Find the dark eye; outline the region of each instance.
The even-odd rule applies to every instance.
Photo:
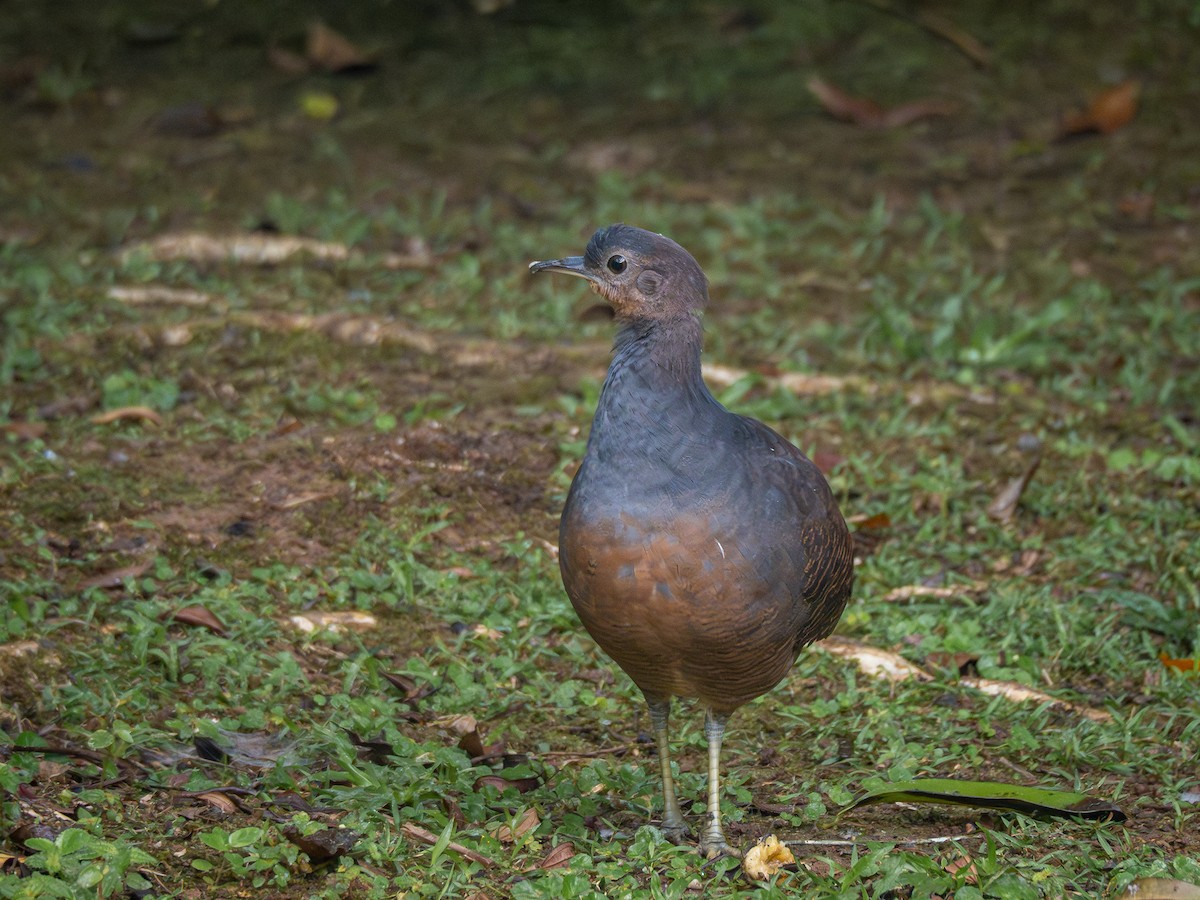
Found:
[[[621,255],[613,255],[607,262],[607,267],[614,273],[619,274],[626,270],[628,264],[626,259]]]

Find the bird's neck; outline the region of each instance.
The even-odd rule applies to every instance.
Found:
[[[701,374],[702,324],[697,316],[690,315],[668,322],[630,322],[622,327],[616,338],[613,358],[600,397],[594,427],[619,427],[637,430],[676,429],[683,425],[694,425],[696,418],[718,407],[704,383]]]

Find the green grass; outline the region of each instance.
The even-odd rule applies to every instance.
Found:
[[[53,61],[30,96],[5,96],[15,124],[0,140],[36,150],[0,167],[7,222],[0,246],[0,897],[162,895],[497,897],[757,896],[1009,898],[1112,895],[1148,875],[1197,882],[1195,678],[1158,660],[1200,655],[1199,463],[1200,318],[1193,137],[1170,98],[1196,79],[1177,51],[1196,35],[1162,8],[1126,36],[1099,10],[1084,30],[1022,20],[961,18],[997,51],[995,70],[980,73],[913,25],[847,4],[765,15],[761,27],[725,22],[716,10],[662,6],[585,26],[525,0],[495,20],[452,11],[412,22],[412,52],[362,82],[312,78],[340,96],[345,116],[325,125],[296,119],[297,83],[271,72],[232,35],[277,34],[278,22],[204,20],[162,52],[125,47],[106,12],[79,13],[90,55]],[[657,765],[637,692],[583,633],[563,593],[548,543],[598,392],[611,326],[581,315],[593,298],[578,285],[527,278],[527,261],[580,252],[593,228],[617,220],[655,228],[691,248],[711,278],[706,359],[748,372],[720,395],[815,452],[840,460],[829,477],[845,513],[864,524],[855,595],[839,633],[903,655],[935,678],[892,685],[816,648],[805,653],[785,684],[735,715],[726,745],[723,807],[736,846],[771,832],[798,842],[799,868],[754,888],[731,860],[710,864],[659,839]],[[930,776],[1003,780],[1083,791],[1117,802],[1131,818],[1123,824],[1058,822],[945,808],[839,810],[870,784]],[[169,230],[251,228],[259,224],[356,248],[345,263],[292,260],[270,268],[157,260],[116,250]],[[814,70],[886,104],[943,92],[971,101],[961,118],[896,132],[870,133],[821,119],[802,85]],[[1136,124],[1111,136],[1050,145],[1033,125],[1079,103],[1097,79],[1137,66],[1151,79]],[[198,50],[229,63],[213,102],[255,107],[250,122],[203,141],[145,134],[147,119],[195,87]],[[700,714],[685,707],[676,717],[680,795],[695,822],[704,788]],[[361,316],[418,336],[373,344],[280,324],[282,314]],[[1064,707],[990,697],[961,684],[950,654],[979,676],[1016,682],[1112,715],[1093,722]],[[1007,526],[987,516],[989,502],[1025,465],[1022,434],[1040,440],[1043,462]],[[649,143],[653,162],[597,172],[578,162],[581,145]],[[377,623],[364,631],[301,633],[290,618],[303,611],[369,611]],[[115,285],[182,287],[209,295],[207,306],[127,303],[109,295]],[[845,378],[843,390],[799,396],[778,386],[775,375],[812,372]],[[434,252],[433,269],[395,272],[377,263],[415,237]],[[1132,189],[1156,194],[1152,222],[1123,221],[1117,203]],[[0,45],[18,50],[49,25],[12,19],[0,29]],[[91,422],[98,411],[150,405],[164,422]],[[885,600],[906,585],[952,586],[953,597]],[[595,96],[613,37],[625,42],[609,92]],[[462,750],[461,715],[476,718],[487,758]],[[220,620],[215,631],[173,616],[198,605]],[[1023,61],[1062,50],[1044,83]],[[675,77],[685,44],[702,76]],[[62,167],[73,154],[89,156],[94,174]],[[126,573],[121,586],[86,586],[111,572]],[[322,863],[319,845],[353,847]]]

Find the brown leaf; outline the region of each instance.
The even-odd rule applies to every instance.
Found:
[[[403,674],[381,671],[382,677],[403,693],[402,700],[411,704],[427,697],[436,692],[437,688],[431,684],[419,684],[413,679]]]
[[[110,410],[93,416],[90,420],[92,424],[108,424],[116,421],[130,419],[147,421],[157,425],[162,425],[163,421],[160,415],[151,408],[144,406],[127,406]]]
[[[532,830],[538,827],[540,820],[535,810],[531,808],[525,810],[520,819],[515,825],[501,824],[490,832],[496,839],[503,843],[512,843]]]
[[[477,720],[471,715],[458,715],[446,716],[435,720],[435,724],[444,728],[459,736],[457,746],[473,758],[484,756],[484,745],[478,727]]]
[[[1180,658],[1172,658],[1165,654],[1160,654],[1160,660],[1164,666],[1182,671],[1196,671],[1198,667],[1196,659]]]
[[[167,615],[173,620],[181,624],[204,627],[221,636],[227,636],[227,629],[215,614],[202,605],[190,605]]]
[[[150,567],[151,561],[147,560],[140,563],[115,569],[89,578],[80,584],[80,591],[98,587],[105,588],[119,588],[123,586],[126,579],[134,579],[145,573]]]
[[[410,822],[401,823],[400,829],[403,833],[413,839],[432,845],[438,844],[440,836]],[[456,841],[451,841],[447,844],[448,848],[471,860],[485,867],[491,867],[493,861],[479,853],[466,847]]]
[[[1069,115],[1064,119],[1060,129],[1060,137],[1064,137],[1094,132],[1106,135],[1118,130],[1132,120],[1137,110],[1141,84],[1135,80],[1130,80],[1109,89],[1096,96],[1086,110]]]
[[[886,513],[878,513],[870,516],[862,515],[852,516],[847,519],[848,524],[854,525],[858,531],[876,531],[885,529],[891,526],[890,516]]]
[[[1039,467],[1041,459],[1041,452],[1037,452],[1020,475],[1009,482],[996,496],[987,508],[987,514],[992,518],[1007,525],[1014,518],[1019,501],[1029,483]]]
[[[885,110],[879,104],[867,99],[855,97],[814,75],[807,81],[807,87],[824,109],[834,118],[867,127],[881,127]]]
[[[12,435],[20,440],[31,440],[44,436],[47,430],[47,425],[43,422],[12,421],[0,425],[0,431]]]
[[[871,100],[854,96],[814,75],[807,83],[807,87],[825,110],[835,118],[869,128],[889,128],[903,126],[924,118],[951,115],[957,110],[954,104],[933,99],[924,99],[910,102],[888,109]]]
[[[268,61],[276,70],[288,75],[298,76],[308,73],[311,67],[308,61],[301,55],[279,47],[269,47],[267,51]]]
[[[536,776],[529,776],[517,779],[507,779],[497,775],[486,775],[478,778],[474,784],[474,789],[478,790],[485,786],[492,786],[502,793],[509,788],[514,788],[520,793],[525,793],[533,790],[540,786],[541,780]]]
[[[210,791],[193,795],[194,799],[201,800],[216,808],[223,813],[230,814],[237,812],[238,806],[236,802],[225,793],[214,791]]]
[[[321,22],[317,21],[309,25],[305,55],[308,60],[316,66],[328,72],[341,72],[371,68],[375,62],[347,38]]]
[[[341,611],[311,611],[290,617],[288,621],[294,627],[304,632],[309,633],[323,630],[333,633],[345,631],[367,631],[375,628],[378,623],[374,616],[365,612],[354,610],[345,610]]]
[[[549,870],[566,865],[576,852],[572,842],[565,842],[555,846],[545,854],[540,862],[534,868],[545,870]]]

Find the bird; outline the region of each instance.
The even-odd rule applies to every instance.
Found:
[[[710,393],[701,375],[702,313],[708,303],[708,280],[693,256],[672,239],[631,225],[615,224],[595,231],[582,255],[529,263],[530,271],[561,273],[583,278],[612,309],[618,332],[582,460],[573,478],[560,520],[559,566],[566,593],[586,630],[643,693],[655,735],[664,804],[661,832],[672,843],[684,843],[688,832],[675,791],[670,761],[669,722],[673,698],[692,698],[704,709],[708,783],[706,814],[698,849],[708,858],[735,854],[726,840],[720,810],[720,752],[729,717],[737,708],[774,688],[788,673],[803,647],[832,633],[850,597],[853,580],[853,540],[825,477],[801,451],[764,423],[726,410]]]

